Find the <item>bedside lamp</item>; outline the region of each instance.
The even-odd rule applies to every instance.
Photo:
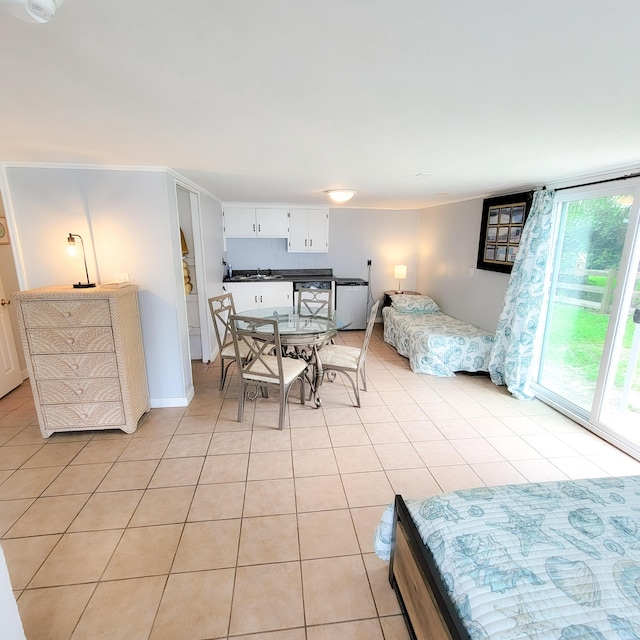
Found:
[[[75,238],[79,238],[81,245],[87,282],[85,283],[78,282],[73,284],[73,288],[91,288],[96,286],[96,284],[90,282],[89,278],[85,251],[82,237],[80,235],[76,234],[69,233],[67,238],[68,246],[68,251],[71,256],[75,255],[76,249],[76,245]]]
[[[393,275],[395,279],[398,279],[398,289],[396,293],[403,293],[400,289],[401,280],[406,279],[407,271],[407,265],[395,265]]]

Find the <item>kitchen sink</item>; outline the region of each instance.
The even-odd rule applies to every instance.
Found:
[[[266,275],[268,274],[251,274],[253,275],[239,276],[233,276],[230,281],[261,281],[282,280],[283,276],[280,274]]]

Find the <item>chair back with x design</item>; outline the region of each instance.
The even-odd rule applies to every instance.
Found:
[[[238,420],[242,422],[246,397],[255,400],[258,396],[258,390],[269,384],[278,386],[280,394],[279,428],[283,429],[286,413],[286,404],[290,388],[296,380],[300,380],[301,394],[301,404],[305,404],[304,391],[304,374],[308,363],[302,359],[286,357],[283,354],[277,319],[269,318],[261,318],[233,315],[230,319],[230,328],[233,337],[240,382],[240,390],[238,410]],[[256,385],[255,392],[249,393],[248,384]],[[248,355],[244,358],[240,355],[244,352]]]
[[[331,289],[323,289],[307,287],[300,287],[298,290],[298,296],[297,313],[301,314],[328,318],[331,314],[333,310],[333,298]]]

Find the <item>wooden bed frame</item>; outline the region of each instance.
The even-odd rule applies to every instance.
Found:
[[[470,636],[463,625],[452,601],[447,592],[431,552],[421,539],[416,526],[401,496],[396,494],[395,501],[392,547],[389,574],[390,583],[396,593],[411,636],[415,640],[470,640]]]

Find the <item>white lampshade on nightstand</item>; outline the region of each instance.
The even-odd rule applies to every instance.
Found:
[[[402,293],[400,288],[401,280],[406,279],[407,273],[407,265],[395,265],[393,274],[394,278],[398,280],[398,289],[397,293]]]

